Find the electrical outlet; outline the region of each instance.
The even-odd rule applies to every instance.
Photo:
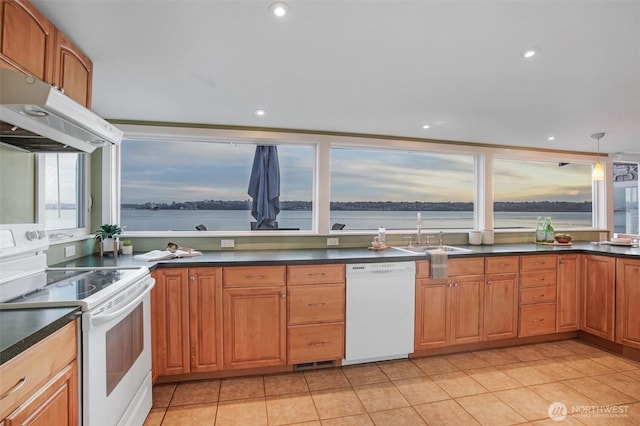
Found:
[[[64,254],[65,258],[71,257],[75,255],[75,246],[68,246],[64,248]]]
[[[235,247],[235,243],[233,239],[222,239],[220,242],[220,247],[223,248],[233,248]]]
[[[339,238],[327,238],[327,246],[338,246],[339,244]]]

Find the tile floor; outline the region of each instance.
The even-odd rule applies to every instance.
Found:
[[[272,375],[156,385],[153,389],[153,407],[144,425],[235,425],[248,426],[271,425],[341,425],[504,425],[519,424],[542,425],[640,425],[640,363],[625,359],[577,340],[564,341],[416,359],[392,361],[328,369]],[[549,417],[549,405],[560,401],[570,414],[561,422]]]

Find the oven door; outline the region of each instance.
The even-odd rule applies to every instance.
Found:
[[[142,425],[152,405],[151,384],[150,292],[156,281],[148,275],[90,311],[83,313],[82,319],[83,339],[83,377],[82,381],[83,395],[83,425]]]

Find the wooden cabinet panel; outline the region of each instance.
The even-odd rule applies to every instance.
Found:
[[[451,279],[452,289],[450,302],[451,310],[451,343],[455,344],[470,343],[482,340],[483,326],[482,321],[483,317],[484,297],[484,275],[472,275],[465,276],[454,277]]]
[[[327,284],[322,286],[293,286],[288,288],[288,325],[294,325],[323,322],[340,322],[344,321],[345,315],[345,284]]]
[[[543,334],[547,334],[555,332],[556,327],[555,323],[556,307],[555,303],[548,303],[544,304],[535,304],[523,306],[520,309],[520,327],[519,336],[523,337]]]
[[[555,285],[542,287],[528,288],[520,289],[520,305],[538,303],[552,302],[556,301],[556,294],[557,290]]]
[[[53,80],[54,84],[68,96],[87,108],[91,108],[92,81],[93,73],[93,62],[83,53],[60,31],[56,31],[56,48],[54,64]]]
[[[151,304],[150,305],[151,329],[152,361],[152,384],[155,384],[159,376],[158,364],[159,346],[157,335],[159,327],[158,321],[159,313],[159,306],[160,302],[158,294],[159,294],[159,280],[157,270],[150,273],[156,284],[152,289],[150,295]]]
[[[224,305],[224,369],[232,369],[277,366],[286,364],[286,286],[272,286],[270,287],[238,288],[228,288],[223,289]]]
[[[53,72],[55,37],[55,27],[30,3],[26,1],[6,0],[1,0],[0,9],[2,15],[0,21],[0,60],[3,64],[3,68],[8,68],[23,72],[44,81],[51,83],[53,79]]]
[[[560,332],[567,331],[573,331],[579,329],[580,319],[580,262],[581,256],[578,254],[564,254],[558,256],[557,281],[557,295],[556,299],[557,305],[557,313],[556,317],[557,325],[556,331]]]
[[[633,259],[617,258],[616,283],[616,293],[617,299],[616,310],[617,320],[616,341],[620,343],[640,349],[640,310],[637,305],[640,301],[640,260]]]
[[[449,280],[418,279],[416,282],[416,305],[415,310],[416,314],[415,329],[415,350],[446,346],[448,342],[449,314]]]
[[[524,288],[529,287],[538,287],[542,286],[555,285],[557,280],[557,273],[555,269],[553,270],[529,271],[525,272],[521,272],[520,277],[520,287]]]
[[[529,255],[520,257],[520,271],[537,271],[545,269],[551,269],[555,270],[557,261],[557,255],[550,255],[547,254],[543,255]]]
[[[484,274],[484,258],[478,257],[479,258],[456,259],[448,259],[447,266],[448,276],[471,275]]]
[[[250,287],[274,285],[286,285],[286,270],[285,266],[264,266],[262,267],[239,267],[223,268],[223,285],[225,288],[230,287]]]
[[[324,265],[311,265],[289,266],[287,268],[287,286],[306,284],[340,283],[345,282],[345,264],[326,264]]]
[[[484,301],[484,317],[483,340],[492,340],[517,337],[518,291],[518,275],[515,273],[507,273],[505,274],[488,274],[485,276]],[[518,265],[517,258],[512,262]]]
[[[331,360],[343,358],[344,354],[344,322],[338,322],[336,323],[300,325],[298,326],[290,326],[287,331],[288,335],[287,340],[289,346],[288,351],[288,363],[291,364],[314,362],[322,360]]]
[[[602,256],[590,255],[584,255],[582,273],[583,280],[582,297],[582,312],[581,329],[596,336],[613,341],[614,337],[615,297],[615,258]]]
[[[485,257],[485,273],[506,273],[508,272],[517,273],[519,268],[519,256],[499,256],[495,257]]]
[[[222,369],[222,268],[190,268],[188,272],[189,276],[189,306],[190,358],[190,371],[194,373],[216,371]]]
[[[416,266],[416,278],[430,278],[430,261],[428,260],[420,260],[415,262]]]

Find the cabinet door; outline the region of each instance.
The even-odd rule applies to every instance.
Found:
[[[485,276],[484,299],[484,321],[483,340],[489,340],[502,339],[506,338],[517,337],[518,288],[517,273],[509,273],[507,274],[488,274]]]
[[[155,311],[157,315],[155,323],[157,327],[155,334],[154,348],[157,355],[156,361],[159,375],[184,374],[190,372],[189,341],[189,299],[188,270],[184,268],[169,268],[158,270],[156,284],[158,292],[156,298],[157,306]]]
[[[222,268],[189,268],[189,295],[190,363],[192,373],[215,371],[222,368]]]
[[[33,76],[50,83],[53,81],[53,64],[54,60],[55,28],[30,2],[11,0],[0,0],[0,11],[2,15],[0,21],[0,62],[2,67],[17,70]]]
[[[617,302],[616,308],[617,322],[616,342],[620,343],[640,349],[640,311],[637,304],[640,299],[640,260],[619,258],[617,262],[616,280]]]
[[[89,58],[85,55],[63,34],[59,30],[56,33],[56,48],[54,64],[53,81],[68,96],[87,108],[91,107],[92,82],[93,64]]]
[[[415,333],[415,340],[414,345],[416,350],[446,346],[448,342],[449,312],[449,280],[419,279],[416,282]]]
[[[558,256],[557,280],[557,298],[556,331],[559,332],[576,330],[579,328],[580,312],[580,255],[576,254],[568,254]]]
[[[74,426],[78,424],[79,411],[78,406],[78,395],[77,386],[78,382],[76,361],[73,361],[16,410],[9,415],[4,421],[4,426],[31,425],[61,425]]]
[[[450,344],[461,344],[481,341],[483,334],[484,282],[484,275],[470,275],[468,276],[459,276],[450,278],[452,287],[450,303],[451,314],[451,327]]]
[[[286,286],[282,286],[235,288],[227,288],[223,290],[224,304],[224,369],[233,369],[276,366],[286,364]]]
[[[157,284],[152,288],[150,295],[151,334],[152,350],[152,384],[155,384],[159,376],[158,367],[158,342],[157,335],[159,326],[157,322],[158,320],[159,298],[159,281],[158,272],[154,270],[151,274]]]
[[[596,336],[613,341],[614,337],[615,291],[615,258],[602,256],[588,255],[583,256],[583,265],[582,314],[581,329]]]

